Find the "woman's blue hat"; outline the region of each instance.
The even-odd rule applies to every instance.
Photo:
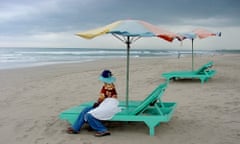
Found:
[[[110,70],[104,70],[99,77],[99,80],[105,83],[111,84],[112,83],[116,81],[116,78],[112,76],[112,74]]]

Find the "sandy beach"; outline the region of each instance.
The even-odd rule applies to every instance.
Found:
[[[195,69],[212,60],[215,64],[213,68],[217,70],[217,74],[211,79],[207,83],[201,84],[199,80],[186,80],[174,82],[170,82],[163,96],[163,100],[177,102],[177,107],[170,122],[160,124],[155,130],[155,136],[151,138],[148,134],[148,127],[143,123],[117,123],[109,124],[110,136],[98,138],[94,136],[94,131],[89,131],[86,127],[78,135],[69,135],[65,131],[68,126],[67,122],[59,119],[58,116],[61,111],[84,102],[96,100],[102,84],[98,79],[100,72],[104,69],[111,69],[117,79],[116,85],[120,101],[125,99],[126,59],[104,60],[84,63],[64,64],[4,70],[0,70],[0,143],[3,144],[131,144],[144,144],[148,143],[175,144],[239,144],[240,138],[240,55],[235,54],[233,55],[219,55],[199,56],[195,57]],[[162,72],[167,72],[175,70],[191,70],[191,57],[181,57],[180,59],[174,58],[131,58],[130,67],[130,99],[135,100],[142,100],[159,84],[165,81],[161,76]]]

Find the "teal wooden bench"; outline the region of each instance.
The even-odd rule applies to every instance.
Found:
[[[118,121],[131,122],[129,121],[136,122],[143,122],[148,126],[149,130],[149,135],[154,137],[155,133],[155,127],[159,125],[162,122],[166,122],[170,121],[171,118],[175,109],[176,109],[176,103],[174,102],[162,102],[161,98],[167,86],[167,83],[166,83],[158,85],[155,90],[150,93],[143,101],[129,101],[128,107],[127,108],[124,100],[119,103],[119,107],[121,107],[122,111],[116,114],[115,115],[112,119],[108,120],[109,121]],[[67,120],[69,123],[73,124],[79,114],[85,107],[93,105],[93,104],[92,100],[91,102],[87,102],[79,105],[80,106],[75,106],[64,111],[60,113],[59,118],[63,120]]]
[[[211,78],[216,74],[216,70],[211,69],[213,65],[213,61],[209,62],[200,67],[198,70],[192,71],[175,71],[164,73],[162,75],[167,81],[168,83],[171,80],[188,79],[200,79],[202,84],[207,81]]]

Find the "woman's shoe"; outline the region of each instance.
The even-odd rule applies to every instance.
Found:
[[[98,132],[94,135],[97,137],[99,137],[111,135],[112,134],[108,131],[104,131],[106,132]]]
[[[70,127],[69,127],[66,132],[69,134],[77,134],[80,133],[74,130]]]

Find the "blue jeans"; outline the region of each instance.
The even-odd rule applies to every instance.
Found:
[[[88,112],[93,109],[92,105],[91,107],[87,107],[81,112],[76,120],[72,126],[72,129],[77,132],[79,132],[82,127],[86,121],[90,126],[90,127],[94,129],[95,131],[100,132],[106,132],[107,130],[107,129],[101,122],[101,121],[95,118],[89,113]]]

